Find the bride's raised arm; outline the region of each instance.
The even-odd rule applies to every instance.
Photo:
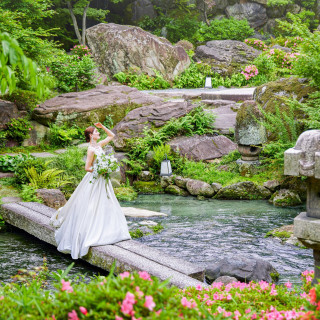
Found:
[[[93,124],[98,128],[102,129],[106,132],[108,136],[107,138],[103,140],[98,142],[98,144],[102,147],[106,145],[107,144],[112,141],[115,136],[115,135],[112,131],[108,129],[103,125],[100,122],[98,123]]]

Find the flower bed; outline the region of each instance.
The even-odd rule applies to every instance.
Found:
[[[152,319],[300,319],[319,319],[320,313],[320,284],[310,290],[310,282],[313,276],[312,272],[303,272],[304,285],[301,289],[293,288],[290,282],[279,286],[262,281],[258,283],[247,283],[234,282],[230,284],[215,283],[209,287],[198,285],[197,287],[180,290],[175,287],[168,287],[167,282],[162,282],[143,271],[131,273],[125,272],[116,277],[112,273],[107,277],[98,276],[87,283],[75,279],[71,281],[66,276],[66,272],[55,272],[51,276],[56,278],[55,291],[50,292],[42,288],[46,280],[45,271],[41,271],[34,279],[23,284],[3,284],[0,288],[0,298],[1,318],[6,319],[45,319],[49,320],[62,319],[74,320],[83,319],[107,319],[122,320],[129,319],[133,320]]]

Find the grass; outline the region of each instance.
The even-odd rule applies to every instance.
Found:
[[[12,185],[13,183],[13,178],[3,178],[1,179],[0,180],[0,201],[1,201],[3,197],[19,197],[20,195],[19,191]]]
[[[238,165],[234,162],[230,162],[226,165],[227,171],[221,170],[219,167],[224,163],[222,162],[218,164],[199,162],[189,161],[187,160],[183,169],[181,173],[182,176],[198,180],[204,181],[210,184],[214,182],[222,184],[224,186],[244,181],[251,181],[259,185],[263,184],[266,181],[272,179],[282,179],[282,167],[266,166],[260,166],[258,169],[258,173],[250,177],[244,176],[239,175]]]

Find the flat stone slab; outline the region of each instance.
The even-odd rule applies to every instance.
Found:
[[[14,177],[15,174],[11,172],[0,172],[0,179],[3,178]]]
[[[217,108],[206,110],[206,112],[208,112],[212,113],[216,115],[216,118],[214,124],[214,128],[220,132],[224,134],[228,134],[234,130],[235,129],[237,112],[233,112],[232,105],[225,105],[227,106],[222,106]]]
[[[207,99],[208,100],[214,100],[219,99],[236,101],[243,100],[241,101],[248,100],[253,100],[253,93],[256,88],[215,88],[209,89],[205,88],[189,89],[179,89],[173,88],[175,89],[153,90],[146,90],[142,91],[162,98],[182,98],[186,100],[191,99],[196,99],[200,98],[203,100]]]
[[[122,207],[122,210],[125,216],[132,217],[145,217],[162,216],[166,216],[168,215],[160,212],[156,212],[144,209],[135,208],[131,207]]]
[[[313,218],[307,217],[307,213],[305,212],[301,212],[294,220],[294,236],[296,237],[303,242],[309,242],[311,248],[316,247],[320,250],[320,219]]]
[[[0,200],[4,203],[7,203],[20,202],[22,201],[22,198],[18,197],[4,197]]]
[[[238,89],[231,89],[221,90],[214,92],[206,92],[201,94],[201,99],[204,100],[225,100],[240,101],[253,100],[253,95],[255,88],[240,88]]]
[[[33,152],[35,153],[30,153],[32,156],[40,158],[54,157],[58,155],[56,155],[48,152]]]
[[[182,288],[199,285],[205,286],[203,282],[199,281],[204,279],[204,269],[200,266],[168,255],[154,248],[145,245],[133,240],[127,240],[110,245],[91,247],[87,255],[82,259],[94,265],[109,271],[113,263],[116,262],[116,267],[115,272],[118,273],[126,271],[141,270],[146,271],[162,280],[170,279],[170,284]],[[26,231],[39,239],[56,246],[54,235],[54,229],[49,223],[51,217],[55,210],[39,203],[29,202],[3,204],[1,207],[1,214],[6,222]]]

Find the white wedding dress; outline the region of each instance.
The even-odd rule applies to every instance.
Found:
[[[66,204],[61,208],[52,216],[50,221],[52,226],[58,228],[55,232],[55,238],[58,246],[58,250],[65,253],[71,253],[72,259],[77,259],[87,254],[90,247],[111,244],[121,241],[131,239],[128,229],[126,220],[119,203],[115,196],[110,180],[106,181],[103,177],[99,176],[93,180],[93,173],[88,172],[84,177]],[[100,146],[96,148],[88,147],[93,149],[96,156],[98,157],[105,153]]]

